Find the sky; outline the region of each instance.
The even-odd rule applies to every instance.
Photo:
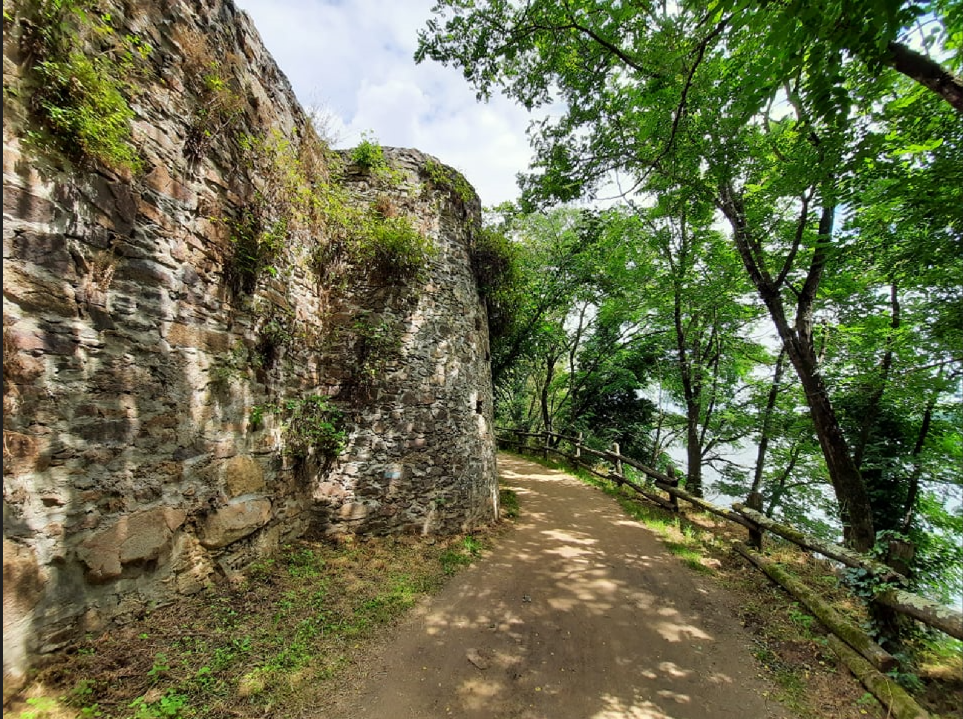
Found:
[[[486,103],[477,101],[474,92],[458,69],[427,60],[418,66],[414,60],[418,30],[424,26],[434,0],[235,0],[238,7],[250,15],[268,49],[288,79],[305,110],[317,110],[326,118],[335,147],[355,147],[365,132],[384,146],[416,148],[461,171],[478,192],[485,207],[518,197],[516,174],[527,169],[531,154],[525,132],[531,118],[525,109],[498,95]]]

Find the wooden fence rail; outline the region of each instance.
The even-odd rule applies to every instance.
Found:
[[[928,599],[891,585],[905,585],[905,578],[890,567],[872,558],[813,536],[772,519],[757,511],[736,502],[731,510],[695,496],[679,487],[679,479],[672,474],[662,473],[620,453],[617,443],[611,450],[599,450],[583,444],[581,435],[572,437],[550,432],[533,432],[499,428],[499,442],[522,452],[536,453],[547,459],[550,454],[561,457],[595,475],[629,487],[637,493],[667,509],[678,511],[680,499],[701,509],[747,528],[756,550],[761,550],[764,532],[769,531],[807,550],[821,554],[847,566],[863,570],[883,586],[874,598],[879,604],[906,615],[959,639],[963,639],[963,611],[942,606]],[[647,476],[652,482],[641,484],[626,475],[623,468],[626,464]],[[596,465],[585,461],[584,455],[599,458],[613,467],[604,473]],[[573,450],[566,452],[558,447],[564,442],[570,444]]]

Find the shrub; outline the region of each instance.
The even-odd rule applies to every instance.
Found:
[[[28,59],[29,107],[41,130],[27,132],[27,137],[41,148],[53,147],[61,156],[78,163],[91,162],[108,167],[138,172],[144,164],[132,142],[131,124],[134,114],[126,98],[135,91],[129,79],[137,76],[138,64],[150,54],[151,47],[132,34],[119,38],[111,26],[111,15],[94,13],[91,4],[82,0],[39,0],[27,9],[28,19],[22,39]]]
[[[369,133],[363,133],[362,140],[357,147],[354,148],[349,155],[351,162],[363,169],[371,172],[387,168],[388,164],[384,154],[382,146]]]

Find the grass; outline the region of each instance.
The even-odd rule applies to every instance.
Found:
[[[248,568],[245,578],[233,583],[224,580],[203,594],[151,613],[103,637],[85,641],[70,652],[52,657],[14,704],[5,708],[4,716],[19,719],[55,719],[59,717],[153,718],[267,716],[282,709],[287,716],[317,710],[334,690],[332,683],[374,638],[483,551],[485,539],[475,534],[428,542],[411,538],[375,538],[338,542],[302,540],[285,547],[279,555]]]
[[[499,490],[499,499],[501,516],[505,518],[514,520],[519,516],[520,510],[519,502],[517,494],[514,490],[503,488]]]

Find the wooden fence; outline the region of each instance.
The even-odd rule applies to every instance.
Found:
[[[881,673],[893,669],[898,662],[859,627],[840,615],[808,588],[761,554],[765,532],[771,532],[805,549],[825,556],[846,566],[860,570],[880,587],[871,601],[912,618],[958,639],[963,639],[963,611],[947,607],[905,590],[906,579],[892,568],[875,559],[821,539],[774,520],[761,513],[761,503],[753,502],[755,508],[738,503],[729,508],[719,506],[682,489],[674,473],[662,473],[621,454],[617,443],[609,450],[599,450],[584,445],[581,434],[575,437],[548,432],[533,432],[499,428],[497,434],[499,445],[523,453],[560,457],[592,474],[630,488],[643,497],[670,511],[680,512],[680,500],[746,528],[749,534],[749,544],[734,543],[733,548],[804,604],[835,636],[863,658],[856,660],[843,648],[836,652],[872,692],[886,678]],[[886,681],[885,697],[877,697],[886,704],[897,719],[927,716],[897,685]],[[642,483],[624,472],[625,465],[634,468],[646,478]],[[867,674],[864,665],[868,660],[876,673]]]

